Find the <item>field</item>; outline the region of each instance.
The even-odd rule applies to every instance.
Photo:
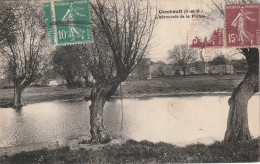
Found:
[[[122,84],[124,96],[129,94],[132,95],[144,94],[161,93],[176,93],[199,92],[232,92],[235,87],[243,80],[244,75],[233,75],[215,76],[211,75],[213,76],[187,76],[186,78],[182,77],[171,77],[157,78],[148,80],[132,81],[125,82]]]
[[[36,103],[43,102],[59,100],[63,100],[76,99],[81,98],[88,94],[91,90],[82,88],[72,89],[67,89],[67,88],[63,86],[61,87],[30,87],[25,89],[22,95],[22,100],[24,104]],[[13,89],[1,89],[0,92],[0,106],[4,107],[8,107],[11,106],[12,99],[13,93]]]
[[[133,97],[154,96],[169,95],[192,94],[190,93],[198,94],[204,92],[232,92],[235,87],[242,81],[244,75],[224,75],[222,76],[189,76],[185,78],[181,77],[168,77],[158,78],[147,80],[135,80],[127,81],[122,83],[122,92],[123,97]],[[22,96],[24,104],[36,103],[41,102],[60,100],[77,99],[82,98],[89,95],[91,90],[90,88],[86,88],[68,89],[62,85],[58,87],[32,87],[26,88]],[[0,89],[0,107],[6,107],[11,106],[12,99],[13,93],[13,89]],[[121,96],[119,88],[115,96]]]

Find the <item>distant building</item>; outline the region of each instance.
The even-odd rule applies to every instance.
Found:
[[[173,64],[166,64],[163,68],[164,76],[173,76],[174,75]]]
[[[151,59],[147,58],[143,58],[139,64],[131,74],[130,74],[128,79],[150,79],[158,77],[171,76],[180,76],[184,75],[183,69],[178,65],[176,64],[166,64],[166,63],[162,61],[154,62],[149,60]],[[208,62],[197,61],[193,63],[192,63],[187,67],[185,71],[186,75],[192,75],[213,74],[234,74],[234,68],[233,63],[229,62],[227,64],[217,65],[212,65],[212,63]]]
[[[48,86],[58,86],[59,84],[57,80],[50,80],[48,84]]]
[[[216,74],[234,74],[234,68],[232,64],[224,64],[226,65],[222,64],[224,65],[212,65],[205,67],[205,73]]]
[[[206,61],[205,66],[204,73],[206,74],[210,74],[211,72],[211,68],[209,63],[207,62]]]
[[[151,62],[150,67],[149,65],[149,70],[150,78],[159,77],[164,76],[163,68],[167,65],[162,61],[157,61],[159,62]]]
[[[168,76],[172,76],[174,75],[174,71],[173,66],[172,64],[167,64],[162,61],[157,61],[159,62],[151,62],[151,64],[149,68],[150,78],[159,77]]]

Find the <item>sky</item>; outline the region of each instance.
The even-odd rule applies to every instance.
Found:
[[[167,63],[169,62],[168,57],[169,56],[168,51],[172,49],[176,45],[183,44],[187,44],[189,39],[193,38],[192,35],[198,35],[203,38],[210,35],[212,31],[218,27],[224,27],[224,20],[223,18],[217,21],[213,22],[213,26],[205,26],[201,23],[197,23],[202,19],[182,18],[184,19],[178,18],[174,18],[170,19],[156,19],[156,25],[154,31],[152,40],[151,40],[149,49],[147,57],[151,58],[152,61],[157,61],[162,60]],[[171,16],[176,15],[180,16],[180,14],[160,14],[159,11],[163,11],[174,10],[172,11],[181,10],[195,10],[199,9],[200,11],[207,12],[212,12],[213,7],[212,0],[148,0],[151,4],[153,8],[154,15],[169,15]],[[215,48],[208,48],[203,50],[203,55],[206,59],[210,60],[221,52],[228,54],[231,50],[231,54],[237,51],[233,49]],[[216,20],[220,17],[214,13],[211,15],[214,16],[214,20]],[[222,2],[225,0],[213,0],[216,2]],[[240,58],[243,56],[239,55],[234,58]],[[144,2],[147,0],[139,0]],[[44,1],[50,1],[46,0]]]
[[[202,19],[182,18],[184,19],[178,18],[174,18],[170,19],[156,19],[156,25],[154,31],[152,41],[151,39],[149,51],[147,57],[151,58],[152,61],[157,61],[162,60],[167,63],[169,62],[168,57],[169,56],[168,51],[172,49],[176,45],[183,44],[187,44],[189,39],[194,38],[190,36],[197,35],[204,37],[210,35],[210,32],[219,26],[222,27],[224,26],[224,20],[219,20],[215,22],[213,26],[205,26],[197,22]],[[178,10],[195,10],[199,9],[200,11],[207,12],[212,11],[212,0],[149,0],[154,9],[154,15],[169,15],[171,16],[176,15],[180,16],[180,14],[160,14],[159,11]],[[221,52],[234,54],[237,51],[233,49],[215,48],[208,48],[203,50],[203,54],[207,59],[211,59],[217,55]],[[213,13],[214,19],[218,19],[218,15]],[[51,1],[49,0],[35,0],[40,2]],[[242,58],[241,54],[233,57],[236,58]],[[222,2],[225,0],[213,0],[216,2]],[[255,0],[258,1],[260,4],[260,0]],[[155,9],[157,5],[157,10]],[[140,1],[146,1],[142,0]]]
[[[167,63],[169,62],[168,57],[169,56],[168,51],[172,49],[174,45],[183,44],[187,44],[192,35],[198,34],[203,37],[210,35],[210,31],[214,30],[217,26],[222,27],[224,26],[224,22],[223,18],[216,20],[219,16],[214,13],[213,14],[215,21],[211,28],[201,24],[202,23],[198,23],[198,19],[186,18],[157,19],[156,24],[154,31],[153,37],[150,43],[151,47],[148,53],[148,57],[153,61],[157,61],[162,60]],[[175,14],[159,14],[159,11],[176,10],[195,10],[199,9],[199,10],[204,12],[208,12],[212,11],[211,7],[212,3],[211,0],[152,0],[151,3],[155,7],[157,2],[157,10],[157,15],[169,15],[171,16]],[[225,53],[236,51],[234,49],[212,48],[208,48],[203,50],[203,55],[208,57],[208,59],[212,58],[217,55],[222,51]],[[234,58],[240,58],[243,56],[239,55]],[[179,13],[174,15],[180,15]]]

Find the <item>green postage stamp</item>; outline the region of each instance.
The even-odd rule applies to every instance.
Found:
[[[51,45],[62,45],[66,44],[85,43],[93,41],[92,32],[91,21],[89,7],[89,0],[79,0],[75,1],[71,0],[67,1],[48,2],[43,4],[45,14],[46,24],[48,32]]]

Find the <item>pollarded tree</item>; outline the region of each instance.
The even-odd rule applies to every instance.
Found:
[[[238,50],[241,54],[245,56],[248,65],[248,69],[246,74],[243,80],[234,90],[231,97],[228,102],[230,107],[228,117],[227,123],[227,127],[224,140],[227,141],[245,141],[251,140],[251,136],[249,131],[248,122],[248,113],[247,109],[249,100],[255,93],[259,91],[259,48],[255,47],[256,48],[251,47],[247,48],[239,48]],[[254,0],[222,0],[214,1],[212,0],[212,4],[211,8],[215,8],[216,10],[221,16],[223,19],[225,14],[224,5],[227,4],[238,4],[255,3],[258,1]]]
[[[183,76],[186,77],[186,71],[189,67],[191,63],[195,62],[197,58],[197,54],[196,50],[192,49],[189,49],[188,45],[175,45],[173,49],[169,51],[169,57],[172,62],[176,64],[181,68],[183,72]]]
[[[90,111],[91,138],[90,143],[100,143],[109,142],[112,138],[106,130],[103,123],[103,111],[105,103],[115,92],[120,84],[122,82],[127,79],[128,75],[132,72],[147,50],[148,44],[151,39],[155,21],[154,16],[151,15],[151,5],[147,2],[142,2],[138,0],[122,0],[120,1],[96,0],[91,3],[92,12],[93,27],[94,43],[87,45],[79,45],[78,50],[86,57],[91,73],[96,81],[92,90],[89,100],[91,100]]]
[[[40,77],[41,73],[47,65],[46,66],[47,60],[46,55],[48,54],[45,52],[47,45],[46,30],[43,15],[43,11],[40,10],[39,6],[36,6],[29,2],[17,2],[13,4],[14,20],[15,24],[13,25],[14,31],[12,31],[12,35],[4,35],[4,40],[5,42],[1,48],[1,53],[2,57],[8,61],[11,72],[14,85],[14,95],[13,106],[16,108],[22,106],[21,96],[24,89],[30,85],[33,81]]]
[[[243,80],[234,90],[231,97],[228,102],[230,107],[227,124],[227,127],[225,135],[225,141],[238,141],[251,140],[251,137],[248,125],[248,111],[247,113],[248,102],[253,95],[257,92],[259,91],[259,49],[257,48],[240,48],[241,52],[246,58],[248,66],[248,69],[246,74]]]

